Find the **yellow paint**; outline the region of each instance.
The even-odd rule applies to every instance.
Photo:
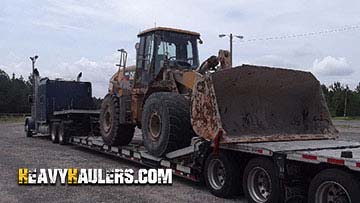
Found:
[[[184,72],[183,75],[182,82],[187,88],[192,89],[194,85],[196,77],[196,73],[192,71],[188,71],[190,72]]]
[[[78,169],[76,168],[69,168],[68,171],[68,184],[77,184],[78,180]]]
[[[18,171],[18,180],[19,182],[17,183],[22,184],[28,184],[28,168],[19,168]]]

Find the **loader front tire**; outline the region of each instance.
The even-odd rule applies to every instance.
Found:
[[[102,136],[104,143],[111,146],[121,146],[128,145],[131,141],[134,135],[135,128],[131,125],[121,124],[119,122],[120,111],[119,100],[117,96],[108,94],[105,97],[101,105],[100,116],[100,132]]]
[[[190,145],[191,139],[194,135],[190,121],[189,101],[184,98],[184,96],[175,93],[167,92],[157,92],[159,93],[154,93],[148,97],[143,108],[142,117],[142,134],[145,147],[152,155],[160,157],[167,153]]]

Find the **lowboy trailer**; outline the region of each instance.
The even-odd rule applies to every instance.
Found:
[[[139,139],[135,139],[127,146],[107,146],[100,137],[90,136],[68,137],[69,143],[138,163],[145,166],[156,168],[171,168],[175,175],[197,182],[204,180],[211,193],[221,197],[231,197],[243,191],[250,202],[360,202],[360,184],[359,180],[360,170],[360,143],[335,140],[322,140],[275,142],[221,144],[218,149],[214,149],[213,143],[200,138],[192,138],[191,146],[168,153],[163,158],[155,157],[148,153]]]

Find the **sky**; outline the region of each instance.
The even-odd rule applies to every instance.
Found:
[[[141,0],[104,0],[100,1],[84,0],[2,0],[0,8],[0,67],[10,75],[28,77],[31,70],[30,56],[37,54],[39,58],[36,64],[41,76],[52,78],[75,79],[79,72],[83,72],[82,80],[92,82],[94,96],[102,97],[106,94],[109,78],[118,70],[115,66],[119,59],[117,49],[124,48],[129,52],[128,65],[135,65],[135,44],[138,40],[137,34],[142,30],[156,26],[174,27],[199,32],[204,43],[199,46],[200,58],[201,62],[212,55],[217,55],[219,49],[228,49],[229,45],[228,38],[218,38],[219,33],[241,35],[244,39],[234,39],[233,65],[239,65],[246,63],[310,71],[324,84],[329,85],[336,81],[349,85],[353,89],[360,83],[360,1],[356,0],[291,0],[262,1],[258,0],[215,1],[211,0],[204,1],[184,0],[155,0],[151,1]],[[288,37],[298,35],[300,37]]]

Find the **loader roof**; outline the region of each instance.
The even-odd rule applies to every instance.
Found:
[[[147,29],[139,33],[138,36],[139,37],[143,35],[151,32],[160,31],[165,31],[181,33],[195,36],[199,37],[200,35],[199,33],[191,31],[174,28],[164,27],[155,27],[153,28]]]

